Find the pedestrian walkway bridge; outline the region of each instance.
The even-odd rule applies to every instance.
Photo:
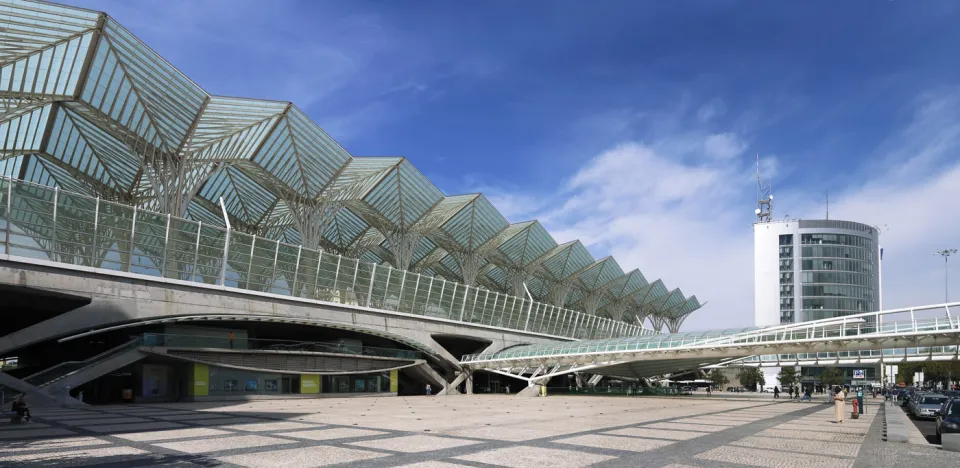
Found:
[[[541,381],[557,375],[583,371],[599,375],[630,377],[646,377],[685,370],[728,364],[747,358],[746,365],[814,364],[821,362],[898,362],[931,359],[956,359],[960,336],[960,302],[867,313],[788,325],[700,332],[693,332],[512,347],[495,353],[466,355],[461,359],[462,365],[473,370],[482,370],[509,375],[531,381]]]

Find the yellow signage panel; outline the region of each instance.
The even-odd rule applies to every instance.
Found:
[[[320,393],[321,386],[320,379],[320,375],[312,374],[302,374],[300,380],[301,384],[300,393],[303,394],[316,394]]]
[[[392,393],[398,393],[398,371],[399,370],[395,369],[390,371],[390,380],[389,391]]]
[[[195,363],[193,366],[193,396],[209,396],[209,366],[206,364]]]

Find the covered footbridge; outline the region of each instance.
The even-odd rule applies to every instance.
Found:
[[[552,377],[577,372],[617,377],[642,378],[727,364],[747,358],[746,365],[775,362],[803,365],[800,361],[817,361],[819,356],[829,357],[829,362],[838,362],[840,353],[852,360],[851,353],[856,353],[858,360],[869,359],[877,363],[925,359],[927,355],[936,355],[938,359],[957,359],[957,350],[960,343],[960,302],[955,302],[875,312],[779,326],[679,333],[511,347],[495,353],[466,355],[461,360],[462,365],[472,371],[484,370],[525,380],[531,384],[545,381]]]

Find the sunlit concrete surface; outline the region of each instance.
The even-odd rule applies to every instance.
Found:
[[[832,422],[833,406],[822,401],[810,403],[775,401],[770,397],[736,400],[715,398],[573,397],[521,398],[477,395],[473,396],[364,398],[114,406],[85,409],[37,409],[34,425],[0,425],[0,466],[15,468],[69,466],[136,467],[303,467],[345,465],[372,467],[543,467],[627,466],[634,467],[871,467],[861,450],[866,445],[893,446],[883,442],[879,403],[868,400],[868,414],[840,425]],[[926,467],[951,466],[934,447],[915,447],[912,456]],[[875,448],[867,454],[873,460],[883,452]]]

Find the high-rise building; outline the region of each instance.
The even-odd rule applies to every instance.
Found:
[[[754,226],[755,252],[755,326],[765,326],[801,322],[855,314],[879,310],[879,233],[875,227],[857,222],[834,220],[788,220],[776,221],[762,218]],[[838,366],[849,383],[862,382],[880,383],[880,375],[878,365]],[[798,369],[805,386],[818,384],[823,367],[805,367]],[[779,368],[765,368],[764,373],[769,386],[776,385]],[[856,369],[863,369],[863,374],[856,373]]]
[[[759,222],[754,225],[755,247],[755,326],[765,326],[814,320],[879,310],[879,243],[877,228],[857,222],[834,220],[783,220]]]

